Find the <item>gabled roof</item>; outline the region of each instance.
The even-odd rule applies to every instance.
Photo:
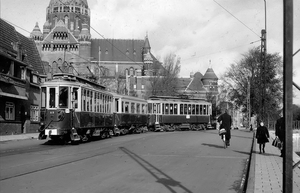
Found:
[[[22,51],[25,56],[23,61],[17,60],[24,63],[28,65],[29,68],[33,69],[34,72],[36,72],[41,75],[41,74],[45,74],[41,59],[39,54],[35,43],[33,40],[26,37],[16,31],[15,28],[1,19],[0,20],[0,48],[2,48],[6,51],[15,52],[13,53],[17,54],[17,51],[13,49],[13,44],[18,42],[21,46]]]
[[[203,76],[202,75],[200,72],[197,72],[191,80],[190,84],[187,86],[186,90],[197,91],[205,91],[205,89],[204,88],[201,80]]]
[[[68,29],[65,25],[63,21],[61,20],[59,20],[59,21],[56,25],[45,38],[43,41],[43,43],[52,43],[50,42],[57,43],[65,43],[74,44],[78,44],[78,42],[74,36]],[[67,32],[69,36],[68,36],[69,38],[65,40],[53,39],[52,38],[52,34],[56,32]]]
[[[92,44],[91,45],[91,56],[94,60],[99,61],[99,48],[101,52],[100,58],[100,61],[118,61],[139,62],[143,62],[142,53],[144,44],[144,40],[139,40],[113,39],[91,39]]]
[[[23,47],[24,52],[26,55],[24,59],[24,62],[34,69],[32,71],[40,75],[45,75],[45,71],[38,51],[35,43],[33,39],[28,38],[17,32],[18,35],[20,40]]]
[[[5,50],[16,54],[17,52],[17,51],[13,49],[13,45],[17,43],[19,41],[17,36],[15,28],[0,18],[0,48],[5,49]]]

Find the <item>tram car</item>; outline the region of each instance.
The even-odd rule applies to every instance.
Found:
[[[44,139],[48,137],[53,140],[59,140],[67,142],[71,142],[86,141],[93,137],[93,136],[108,137],[114,128],[112,108],[113,104],[113,96],[110,92],[106,91],[104,87],[98,84],[77,76],[70,74],[61,73],[54,75],[52,80],[45,82],[41,85],[41,106],[40,110],[41,124],[39,139]]]
[[[147,113],[147,101],[143,99],[126,95],[113,94],[113,105],[114,111],[113,109],[114,117],[114,134],[116,135],[121,134],[119,135],[130,133],[142,133],[147,131],[148,116]]]
[[[148,122],[149,126],[155,131],[163,131],[186,130],[197,130],[206,129],[210,122],[210,118],[212,113],[212,104],[202,99],[190,99],[187,97],[181,97],[159,96],[153,96],[148,99],[148,112],[150,117]]]

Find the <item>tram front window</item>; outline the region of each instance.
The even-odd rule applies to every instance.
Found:
[[[59,87],[59,108],[68,108],[68,87]]]
[[[49,91],[49,107],[51,108],[55,108],[55,88],[50,88]]]

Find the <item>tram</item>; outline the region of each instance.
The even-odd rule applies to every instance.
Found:
[[[143,99],[126,95],[121,95],[113,93],[113,105],[114,129],[114,134],[118,135],[116,131],[121,131],[118,133],[122,135],[129,133],[141,133],[147,131],[148,118],[147,107],[147,101]]]
[[[148,112],[150,117],[148,125],[156,131],[162,131],[185,130],[198,130],[205,129],[210,122],[210,118],[212,113],[212,104],[202,99],[190,99],[187,97],[158,96],[157,96],[153,96],[148,99]]]
[[[46,82],[41,85],[41,118],[40,139],[44,139],[48,136],[51,140],[60,140],[68,142],[87,141],[93,136],[108,137],[114,127],[113,120],[112,107],[113,95],[104,89],[105,87],[77,76],[70,74],[60,73],[54,75],[52,80]]]

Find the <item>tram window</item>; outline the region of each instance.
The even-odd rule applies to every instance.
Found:
[[[146,112],[146,105],[144,104],[142,104],[142,114],[145,114]]]
[[[90,97],[90,92],[91,91],[87,90],[86,101],[86,111],[90,111],[89,107]]]
[[[178,104],[174,104],[174,113],[175,115],[178,114]]]
[[[131,103],[131,113],[135,113],[135,103]]]
[[[100,95],[97,91],[96,95],[97,99],[96,98],[96,103],[97,111],[95,112],[100,112],[100,106],[99,108],[100,103],[99,105],[100,96],[98,95]]]
[[[77,109],[78,107],[78,88],[73,88],[72,95],[73,108]]]
[[[148,108],[148,113],[150,114],[154,113],[151,111],[153,110],[152,106],[153,108],[153,103],[149,103]]]
[[[107,102],[107,97],[108,96],[104,95],[104,113],[107,113],[107,106],[108,100]]]
[[[111,111],[111,98],[112,97],[108,96],[107,110],[108,113],[112,112]]]
[[[203,114],[206,115],[207,114],[206,109],[207,111],[207,105],[204,105],[203,110]]]
[[[92,91],[90,91],[90,111],[93,112],[92,103],[93,105],[94,92]]]
[[[68,94],[68,87],[59,87],[59,107],[62,108],[68,108],[68,97],[69,99]]]
[[[191,115],[191,104],[188,104],[188,113],[187,114]]]
[[[195,104],[192,104],[192,114],[195,115]]]
[[[100,93],[99,103],[101,104],[99,104],[100,108],[100,111],[102,114],[103,110],[103,95],[104,94]]]
[[[200,105],[200,115],[203,115],[203,105]]]
[[[129,113],[129,102],[125,102],[125,107],[124,105],[125,110],[124,108],[125,111],[123,112],[128,113]]]
[[[49,107],[51,108],[55,108],[55,88],[50,88],[49,91]]]
[[[125,108],[124,102],[123,100],[122,103],[122,113],[126,112],[125,111],[125,109],[124,106]]]
[[[95,92],[94,93],[94,105],[93,103],[94,107],[94,112],[97,112],[97,94],[99,93]]]
[[[184,114],[187,114],[188,110],[187,112],[187,104],[184,104]]]
[[[43,108],[44,107],[45,109],[46,105],[46,87],[42,87],[41,90],[41,107]]]
[[[140,103],[137,103],[136,106],[136,113],[139,114],[140,114]]]
[[[170,104],[170,114],[173,114],[173,104]]]
[[[161,106],[160,108],[161,104],[159,103],[157,103],[157,113],[160,114],[161,112]]]
[[[165,114],[169,114],[169,104],[165,104]]]
[[[199,115],[199,105],[196,105],[196,115]]]
[[[180,114],[183,114],[183,104],[180,104]]]
[[[114,101],[115,107],[115,112],[119,112],[119,99],[115,99],[115,103]]]
[[[82,102],[82,111],[86,111],[86,91],[87,90],[83,89]]]

